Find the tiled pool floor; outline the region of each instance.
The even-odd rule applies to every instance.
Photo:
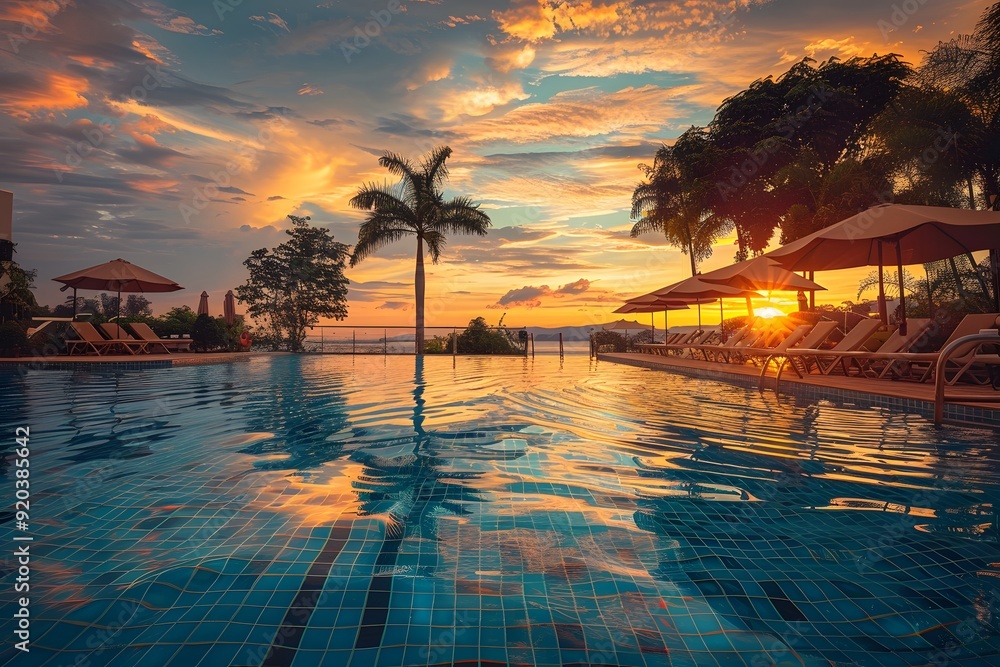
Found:
[[[11,378],[0,412],[32,430],[32,630],[30,663],[5,639],[0,665],[398,665],[479,664],[742,665],[855,665],[996,664],[1000,659],[996,625],[1000,552],[993,505],[999,487],[994,431],[933,427],[922,416],[822,403],[776,401],[736,387],[575,358],[506,359],[286,357],[243,364],[141,372],[47,371]],[[11,591],[14,572],[8,557],[1,585]],[[4,515],[2,538],[11,544],[12,520]],[[3,483],[13,489],[8,450]]]

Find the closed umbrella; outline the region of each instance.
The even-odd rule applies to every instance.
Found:
[[[122,259],[117,259],[52,279],[74,289],[74,298],[76,289],[113,291],[118,293],[118,317],[120,317],[121,305],[121,293],[171,292],[184,289],[173,281]]]
[[[894,252],[899,277],[901,316],[900,333],[906,334],[905,302],[902,265],[933,262],[969,252],[994,249],[1000,245],[1000,212],[913,205],[884,204],[873,207],[779,248],[764,255],[780,262],[786,269],[818,271],[878,265],[880,277],[880,301],[884,304],[884,290],[881,279],[884,251]]]
[[[208,300],[209,296],[207,291],[203,291],[200,297],[199,304],[197,310],[197,315],[209,315],[209,309]]]
[[[227,326],[233,326],[235,319],[235,296],[232,290],[229,290],[224,297],[224,318]]]

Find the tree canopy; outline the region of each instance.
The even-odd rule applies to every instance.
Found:
[[[262,324],[275,349],[284,342],[291,351],[302,351],[307,328],[315,326],[321,316],[341,320],[347,316],[346,296],[349,282],[344,276],[343,271],[349,254],[347,245],[334,240],[328,229],[310,226],[308,217],[289,216],[293,226],[286,232],[291,239],[272,249],[262,248],[254,251],[244,263],[250,274],[245,284],[237,287],[236,293],[240,303],[247,303],[247,311],[251,318]]]

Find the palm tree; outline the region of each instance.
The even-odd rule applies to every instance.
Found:
[[[692,166],[677,147],[683,144],[690,131],[682,135],[673,146],[663,146],[657,152],[652,166],[639,165],[647,180],[633,191],[631,217],[636,220],[629,235],[634,238],[644,233],[656,231],[663,233],[667,241],[689,256],[692,275],[696,275],[698,262],[711,256],[713,245],[733,227],[730,221],[710,214],[708,210],[705,185],[694,175]]]
[[[417,242],[415,280],[416,333],[416,354],[424,353],[424,298],[425,294],[424,251],[425,243],[433,263],[437,263],[449,233],[486,235],[491,219],[466,197],[458,197],[446,202],[441,189],[447,177],[446,159],[453,153],[448,146],[435,148],[417,165],[400,155],[387,151],[379,159],[379,164],[401,180],[396,186],[371,183],[363,185],[349,203],[353,208],[371,211],[359,231],[359,237],[350,261],[351,268],[381,248],[410,235],[415,236]]]

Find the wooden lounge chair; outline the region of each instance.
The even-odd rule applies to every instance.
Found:
[[[839,366],[843,367],[846,375],[847,365],[842,353],[860,351],[862,348],[882,324],[879,319],[864,319],[859,322],[832,348],[825,350],[812,348],[798,347],[786,350],[785,357],[778,369],[779,376],[787,363],[799,377],[810,373],[813,367],[822,375],[828,375]],[[798,370],[801,365],[802,372]]]
[[[762,378],[771,361],[779,358],[783,359],[789,350],[797,348],[802,349],[816,349],[830,337],[837,328],[837,323],[830,320],[821,320],[812,326],[804,325],[796,329],[806,328],[805,334],[796,339],[791,334],[775,346],[765,357],[761,373]],[[755,357],[751,355],[751,359],[756,364]],[[757,355],[758,358],[765,355]]]
[[[865,360],[886,362],[879,374],[880,378],[890,377],[894,379],[915,379],[920,382],[925,382],[933,377],[940,352],[915,353],[911,352],[885,353],[878,352],[867,356]],[[990,361],[997,355],[980,355],[978,351],[982,343],[969,343],[956,350],[949,359],[948,365],[944,370],[947,375],[949,370],[955,371],[950,379],[945,379],[946,384],[953,385],[977,363]],[[997,327],[998,313],[970,314],[965,316],[940,349],[963,337],[978,333],[984,329]]]
[[[699,351],[706,361],[712,361],[719,354],[733,348],[742,340],[751,334],[752,328],[752,324],[748,324],[735,331],[727,340],[714,344],[694,345],[688,346],[693,358],[696,357]]]
[[[687,350],[695,346],[706,344],[717,333],[716,329],[706,329],[706,330],[693,332],[686,342],[675,344],[670,344],[665,346],[668,353],[675,352],[679,354],[683,354]]]
[[[847,351],[839,352],[834,364],[839,364],[845,375],[851,375],[851,367],[856,367],[858,376],[864,376],[877,377],[885,362],[880,362],[877,356],[900,352],[907,352],[920,343],[928,334],[931,324],[931,320],[927,318],[909,318],[908,334],[904,335],[900,334],[899,329],[895,329],[887,339],[875,350],[865,350]]]
[[[130,354],[135,354],[146,351],[147,345],[146,341],[139,341],[132,339],[106,339],[100,333],[90,322],[70,322],[69,325],[79,339],[67,339],[67,352],[71,355],[82,349],[85,353],[92,351],[98,355],[116,351],[124,351]]]
[[[103,323],[99,325],[100,329],[107,338],[117,340],[135,340],[135,338],[121,325],[113,323]]]
[[[190,351],[191,339],[161,339],[147,324],[140,322],[134,322],[129,325],[137,337],[152,347],[162,349],[166,354],[172,351]]]

